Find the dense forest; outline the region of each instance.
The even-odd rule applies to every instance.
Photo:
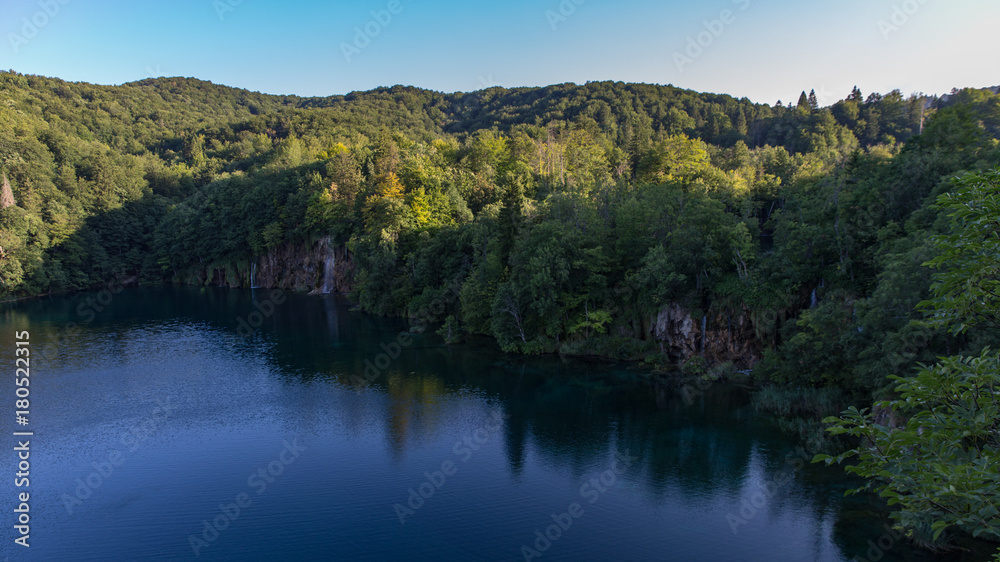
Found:
[[[695,323],[745,320],[761,360],[745,362],[705,354],[705,347],[681,359],[686,373],[749,377],[762,388],[757,402],[785,414],[829,414],[819,404],[870,406],[874,400],[896,396],[894,379],[946,355],[978,356],[999,341],[991,323],[955,326],[927,321],[940,281],[927,263],[941,256],[940,237],[953,235],[956,223],[941,197],[958,189],[966,173],[989,174],[1000,162],[1000,97],[994,90],[960,89],[943,98],[853,91],[830,107],[819,107],[815,94],[802,92],[796,103],[766,105],[666,86],[601,82],[448,94],[399,86],[324,98],[263,95],[192,79],[164,78],[108,87],[0,72],[0,300],[101,287],[112,280],[146,283],[192,282],[209,268],[239,268],[278,248],[327,238],[349,249],[354,263],[351,298],[364,310],[381,315],[410,315],[429,309],[449,342],[471,333],[492,336],[508,352],[592,354],[665,366],[675,361],[650,334],[651,324],[668,307],[681,307]]]

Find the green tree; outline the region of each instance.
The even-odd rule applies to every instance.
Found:
[[[813,461],[838,462],[855,457],[858,463],[845,469],[870,480],[861,489],[872,488],[900,510],[893,514],[899,525],[917,540],[937,540],[944,531],[957,530],[1000,542],[1000,414],[1000,354],[986,347],[978,353],[942,358],[936,365],[923,365],[913,378],[893,377],[897,398],[876,403],[877,408],[906,419],[900,428],[880,422],[873,411],[851,408],[838,417],[826,418],[831,434],[847,434],[862,440],[859,446],[834,457],[819,454]],[[927,322],[946,326],[959,335],[978,325],[996,326],[1000,318],[1000,296],[996,295],[1000,274],[1000,168],[991,172],[965,175],[956,184],[956,191],[940,196],[937,206],[950,212],[951,232],[934,240],[940,255],[926,264],[940,270],[935,276],[932,299],[920,304],[930,312]]]
[[[710,162],[707,144],[697,139],[691,139],[684,135],[669,136],[660,142],[655,143],[643,157],[639,165],[638,177],[639,181],[649,183],[662,183],[670,181],[690,181],[695,176],[709,168]]]
[[[797,103],[796,108],[801,111],[807,112],[811,110],[810,100],[805,91],[802,91]]]

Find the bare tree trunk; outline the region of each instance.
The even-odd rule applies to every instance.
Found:
[[[510,315],[523,343],[526,343],[526,338],[522,323],[521,313],[518,304],[512,295],[507,292],[504,296],[504,304],[503,311]]]

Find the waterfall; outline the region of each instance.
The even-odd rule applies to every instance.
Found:
[[[810,308],[814,308],[817,304],[817,296],[816,289],[814,289],[811,294]]]
[[[251,273],[250,283],[251,289],[253,289],[257,288],[256,283],[255,285],[256,267],[256,263],[255,260],[252,264]]]
[[[702,317],[701,338],[701,350],[703,356],[705,352],[706,343],[706,339],[707,315]]]
[[[335,292],[335,274],[336,260],[335,249],[332,244],[332,240],[330,240],[328,244],[329,251],[324,262],[324,277],[323,281],[322,292],[327,294]]]

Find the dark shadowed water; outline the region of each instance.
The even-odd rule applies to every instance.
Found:
[[[273,303],[270,292],[166,287],[36,300],[0,308],[0,364],[8,365],[0,418],[8,436],[2,462],[3,557],[15,560],[185,560],[319,560],[520,560],[837,561],[853,559],[936,560],[884,536],[884,516],[868,498],[842,497],[849,484],[839,470],[803,464],[799,443],[750,406],[746,390],[718,384],[689,404],[675,389],[657,385],[626,366],[504,355],[485,339],[447,348],[433,330],[401,339],[409,324],[353,312],[343,298],[286,294]],[[32,353],[29,426],[14,424],[14,331],[29,330]],[[30,430],[30,487],[15,488],[17,430]],[[30,492],[30,548],[15,545],[15,494]],[[887,553],[871,550],[881,537]]]

